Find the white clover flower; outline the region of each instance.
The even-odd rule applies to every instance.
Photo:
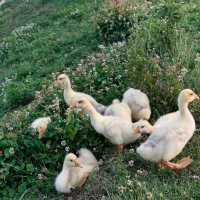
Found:
[[[14,128],[11,126],[9,126],[8,129],[10,131],[12,131]]]
[[[106,200],[106,197],[103,195],[101,198],[101,200]]]
[[[37,177],[40,181],[41,180],[43,179],[43,175],[42,174],[38,174]]]
[[[61,146],[66,146],[66,141],[64,140],[61,141]]]
[[[42,96],[41,92],[39,91],[35,91],[35,97],[36,99],[40,99]]]
[[[132,149],[129,149],[129,153],[135,153],[135,152],[134,148],[130,148]]]
[[[119,186],[118,189],[118,190],[120,193],[124,193],[124,192],[126,189],[127,188],[123,186]]]
[[[193,175],[189,177],[193,178],[192,179],[196,180],[200,180],[200,176],[196,175]]]
[[[149,173],[145,170],[137,170],[137,174],[141,176],[145,176]]]
[[[94,146],[93,151],[96,151],[96,148]]]
[[[67,153],[70,151],[70,147],[68,146],[67,147],[66,145],[65,150]]]
[[[48,178],[42,174],[38,174],[37,177],[39,180],[46,180]]]
[[[153,197],[152,193],[151,192],[147,192],[147,200],[151,200]]]
[[[134,181],[128,180],[127,183],[127,185],[131,186],[133,182]]]
[[[100,159],[98,162],[99,165],[103,165],[103,159]]]
[[[187,68],[183,68],[181,69],[181,73],[184,77],[185,75],[188,71],[188,69]]]
[[[107,48],[103,45],[99,45],[98,48],[100,49],[104,49]]]
[[[9,148],[9,153],[13,155],[14,153],[15,155],[15,149],[12,147]]]
[[[28,31],[32,30],[35,25],[34,23],[29,23],[31,24],[28,24],[24,26],[17,27],[16,29],[12,31],[12,34],[16,36],[25,34],[26,31]]]
[[[129,168],[130,167],[133,167],[134,165],[134,161],[132,160],[131,159],[128,163]]]
[[[109,91],[109,87],[106,86],[105,89],[107,91]]]

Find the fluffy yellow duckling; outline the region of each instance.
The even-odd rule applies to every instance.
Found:
[[[62,171],[60,172],[56,178],[55,183],[55,187],[58,192],[65,193],[70,193],[72,189],[81,188],[85,183],[88,177],[93,170],[98,167],[98,163],[95,157],[89,150],[82,148],[79,152],[79,157],[72,153],[67,154],[64,160]]]
[[[142,157],[147,160],[160,163],[161,167],[169,168],[175,170],[183,169],[189,165],[193,160],[189,157],[184,158],[176,163],[169,162],[174,158],[179,154],[180,154],[185,146],[191,138],[195,130],[195,121],[191,113],[188,108],[188,104],[196,99],[200,99],[192,90],[188,89],[183,89],[180,93],[178,97],[178,111],[163,116],[155,123],[154,128],[152,135],[148,138],[146,142],[142,144],[138,149],[137,147],[137,153]]]

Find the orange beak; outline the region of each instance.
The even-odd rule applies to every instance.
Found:
[[[75,167],[83,168],[82,167],[79,160],[77,158],[75,161],[74,159]]]
[[[46,131],[47,127],[47,124],[43,125],[43,126],[38,128],[39,135],[39,139],[41,139],[44,135]]]
[[[199,100],[200,98],[196,93],[195,95],[195,99]]]
[[[133,129],[133,133],[136,134],[140,134],[140,129],[137,127]]]
[[[77,104],[78,106],[77,102],[75,103],[74,103],[71,105],[70,106],[71,109],[74,109],[78,107]]]

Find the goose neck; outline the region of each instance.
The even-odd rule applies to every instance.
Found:
[[[91,120],[94,120],[101,117],[101,114],[97,112],[95,108],[91,105],[89,106],[88,106],[86,110],[89,115]]]
[[[71,84],[69,87],[69,85],[64,88],[64,92],[67,96],[71,96],[74,92],[75,91],[71,88]]]
[[[179,101],[178,108],[179,106],[179,110],[182,116],[186,115],[191,112],[189,110],[188,107],[188,102],[183,102]]]

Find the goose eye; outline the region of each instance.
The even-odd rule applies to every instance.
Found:
[[[83,103],[83,100],[81,100],[77,102],[80,104]]]
[[[193,94],[194,93],[190,93],[191,97]]]
[[[146,126],[142,125],[141,128],[144,128]]]

